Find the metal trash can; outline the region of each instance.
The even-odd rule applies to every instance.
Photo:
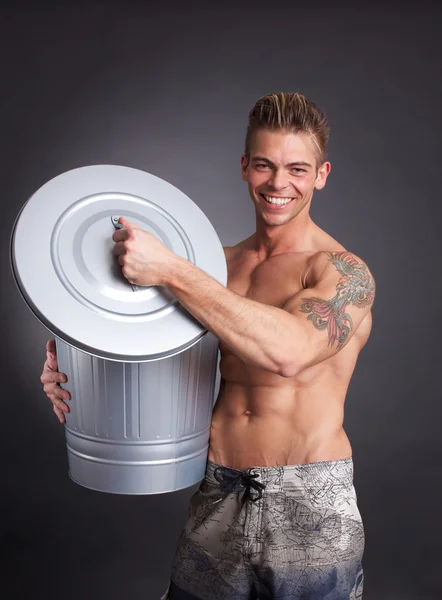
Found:
[[[99,491],[127,494],[148,494],[170,492],[193,485],[204,478],[211,416],[217,384],[218,340],[193,318],[164,287],[133,287],[124,277],[114,254],[112,237],[118,217],[122,216],[158,237],[174,253],[187,259],[226,286],[227,272],[223,249],[215,230],[203,212],[181,191],[154,175],[132,168],[110,165],[94,165],[68,171],[49,181],[28,200],[17,217],[11,237],[11,263],[16,282],[24,300],[41,323],[55,336],[60,371],[66,373],[72,398],[65,425],[70,477],[77,483]]]

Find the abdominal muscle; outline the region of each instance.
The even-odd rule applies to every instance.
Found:
[[[216,463],[238,469],[246,469],[253,466],[268,466],[297,464],[342,459],[352,456],[351,445],[343,429],[344,401],[349,379],[346,372],[338,375],[332,364],[317,365],[296,377],[289,379],[245,365],[233,355],[227,355],[221,362],[222,381],[219,396],[213,412],[208,459]]]

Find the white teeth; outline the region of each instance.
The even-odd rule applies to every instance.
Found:
[[[292,198],[279,198],[263,195],[267,202],[277,205],[282,205],[286,204],[292,200]]]

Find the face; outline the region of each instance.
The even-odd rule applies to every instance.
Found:
[[[270,131],[262,129],[255,132],[252,138],[249,161],[244,155],[241,162],[243,179],[248,183],[249,193],[254,203],[257,215],[268,225],[282,225],[294,219],[304,208],[309,206],[314,190],[324,188],[330,169],[330,163],[326,162],[318,166],[317,162],[318,150],[310,135],[306,133],[294,133],[282,131]]]

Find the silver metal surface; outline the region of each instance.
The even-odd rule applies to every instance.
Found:
[[[71,392],[70,413],[66,414],[66,436],[70,476],[76,483],[100,491],[121,494],[154,494],[170,492],[194,485],[203,478],[206,466],[210,423],[214,398],[219,386],[217,379],[218,340],[208,332],[192,348],[170,358],[142,363],[124,363],[99,359],[69,346],[60,339],[56,341],[59,369],[68,375],[68,383],[63,386]]]
[[[155,176],[136,169],[107,165],[97,165],[72,170],[56,177],[40,188],[25,204],[15,224],[12,240],[12,258],[13,270],[20,290],[32,311],[49,330],[70,345],[97,357],[124,362],[139,362],[167,357],[190,347],[199,340],[206,330],[178,302],[170,292],[159,286],[142,287],[134,294],[112,252],[113,246],[110,218],[115,215],[122,216],[158,237],[174,253],[187,259],[225,286],[227,279],[226,263],[221,243],[209,220],[193,201],[174,186]]]

